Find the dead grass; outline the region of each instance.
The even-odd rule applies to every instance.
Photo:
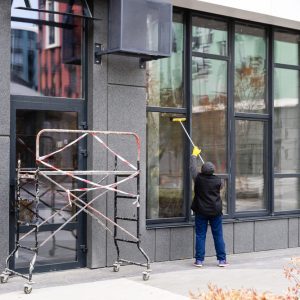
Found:
[[[290,285],[285,295],[276,295],[269,292],[258,293],[255,289],[223,289],[213,284],[208,284],[208,291],[195,293],[190,292],[190,299],[197,300],[300,300],[300,257],[292,258],[290,264],[284,268],[284,274],[286,278],[290,281]]]

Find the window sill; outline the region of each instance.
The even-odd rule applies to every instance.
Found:
[[[223,224],[230,224],[237,223],[250,222],[265,221],[272,220],[289,219],[300,218],[300,214],[290,214],[286,215],[265,216],[250,217],[246,217],[228,218],[224,218],[223,220]],[[154,224],[150,224],[146,225],[146,230],[160,229],[171,228],[176,228],[191,227],[195,226],[193,221],[190,222],[181,222]]]

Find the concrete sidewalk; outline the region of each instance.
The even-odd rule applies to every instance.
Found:
[[[207,284],[211,282],[225,288],[253,288],[259,291],[268,291],[282,295],[290,284],[283,274],[283,267],[288,265],[291,257],[300,256],[300,248],[283,249],[245,254],[228,255],[230,266],[223,268],[217,267],[216,259],[212,257],[206,259],[205,264],[202,268],[197,268],[192,265],[192,259],[158,263],[151,263],[152,273],[148,281],[142,281],[142,274],[143,268],[135,266],[127,266],[121,267],[119,273],[114,273],[111,268],[91,269],[80,269],[39,274],[34,274],[33,278],[35,282],[32,293],[28,296],[23,293],[24,280],[18,277],[10,278],[7,284],[0,284],[0,299],[11,300],[19,299],[46,300],[70,299],[75,300],[95,300],[103,299],[107,300],[158,299],[170,300],[189,299],[189,291],[207,290]]]

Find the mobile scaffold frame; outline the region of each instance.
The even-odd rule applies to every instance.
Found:
[[[69,223],[73,220],[83,211],[95,220],[110,233],[113,237],[117,253],[117,259],[113,266],[113,271],[118,272],[121,265],[131,264],[146,267],[146,270],[142,272],[142,276],[143,280],[148,280],[150,276],[150,260],[148,256],[141,247],[140,232],[140,140],[137,134],[130,132],[79,130],[57,129],[43,129],[36,135],[36,170],[21,168],[21,160],[18,161],[16,172],[16,191],[15,210],[16,230],[15,247],[7,257],[5,269],[0,276],[1,283],[6,283],[11,276],[19,276],[27,280],[24,286],[24,292],[27,294],[32,292],[32,276],[39,250],[42,247]],[[98,142],[99,146],[114,156],[114,170],[64,170],[55,166],[51,163],[49,158],[62,151],[89,137]],[[65,193],[67,201],[66,205],[59,209],[53,209],[51,215],[46,218],[40,217],[39,206],[40,201],[39,186],[41,177],[45,178],[47,182],[51,183]],[[125,138],[133,137],[135,140],[137,157],[136,164],[131,163],[106,144],[101,137],[115,136]],[[40,142],[42,135],[58,133],[76,135],[76,138],[56,150],[41,156],[40,151]],[[27,276],[9,268],[10,260],[15,256],[19,249],[25,249],[34,253],[29,265],[29,271]],[[109,218],[103,213],[92,206],[95,201],[110,191],[114,193],[114,216],[113,220]],[[136,262],[120,258],[120,251],[119,242],[135,244],[145,259],[145,263]],[[38,241],[38,233],[40,227],[57,217],[63,218],[63,223],[40,243]],[[120,217],[118,214],[118,201],[132,199],[135,210],[135,217]],[[32,200],[21,198],[22,181],[30,180],[35,182],[35,194],[31,194]],[[85,187],[71,189],[51,177],[53,176],[66,176],[84,184]],[[119,220],[136,223],[136,234],[133,234],[123,227],[118,224]],[[119,186],[130,180],[135,181],[136,193],[124,191]],[[25,219],[20,217],[21,205],[30,211],[32,217]],[[34,246],[32,247],[22,244],[23,240],[30,235],[34,235]],[[63,216],[63,212],[66,208],[76,206],[77,210],[68,218]],[[97,176],[105,176],[98,182],[86,179],[87,176]],[[20,225],[27,225],[29,229],[24,235],[20,236]],[[106,178],[113,176],[113,182],[105,185],[101,184]],[[86,201],[84,197],[90,192],[94,194]],[[126,235],[128,239],[118,236],[119,231]],[[124,170],[119,170],[120,163],[125,166]],[[108,226],[113,226],[113,232]]]

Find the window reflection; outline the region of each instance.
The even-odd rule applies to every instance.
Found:
[[[236,180],[235,184],[236,196],[236,211],[252,211],[266,208],[265,181],[265,169],[264,158],[266,134],[264,122],[259,121],[237,120],[235,126],[236,124]]]
[[[182,15],[178,14],[174,14],[173,19],[173,29],[172,52],[171,57],[149,62],[147,64],[147,105],[151,106],[174,107],[181,107],[184,105],[183,88],[183,32]]]
[[[73,112],[43,111],[21,110],[17,110],[16,117],[16,160],[21,159],[21,169],[37,170],[35,161],[36,155],[36,135],[41,129],[48,128],[62,128],[77,129],[77,113]],[[39,175],[39,199],[38,214],[34,214],[36,205],[35,198],[36,188],[34,180],[25,178],[20,179],[20,195],[21,199],[20,208],[20,220],[27,222],[35,220],[42,222],[69,203],[68,197],[64,191],[55,184]],[[76,243],[77,241],[76,230],[65,231],[61,231],[40,249],[37,264],[50,264],[62,262],[77,261]],[[75,134],[49,132],[41,136],[40,143],[40,154],[43,155],[62,148],[71,140],[76,138]],[[47,159],[47,162],[59,168],[66,170],[78,170],[78,146],[74,145],[58,153]],[[49,225],[62,224],[76,212],[76,206],[68,206],[54,217],[49,220],[45,225]],[[51,176],[52,179],[61,185],[70,190],[78,187],[78,182],[68,176]],[[28,255],[32,258],[32,252],[21,251],[16,262],[16,267],[28,266]],[[33,240],[34,236],[30,235],[24,241],[25,245],[33,246]],[[38,237],[42,241],[52,232],[39,232]],[[25,230],[29,230],[27,226],[21,226]],[[76,222],[78,218],[74,218],[71,222]]]
[[[175,124],[170,121],[170,115],[152,112],[148,112],[147,123],[147,143],[148,147],[147,152],[147,219],[178,217],[184,216],[183,193],[183,131],[179,124]]]
[[[298,178],[294,178],[290,177],[292,178],[275,178],[274,183],[274,189],[275,207],[275,211],[282,211],[295,210],[300,209],[300,179]]]
[[[222,178],[223,186],[220,192],[223,208],[222,209],[224,215],[227,214],[228,214],[228,180]]]
[[[280,174],[292,174],[299,173],[300,169],[300,165],[299,161],[300,157],[299,152],[300,123],[299,88],[299,71],[286,69],[276,68],[274,78],[274,172],[280,176]],[[300,208],[300,198],[299,196],[300,184],[299,178],[291,176],[287,178],[276,178],[274,184],[274,191],[275,211],[295,210]]]
[[[277,68],[275,70],[274,83],[275,90],[274,91],[274,147],[275,145],[274,170],[277,173],[296,173],[300,171],[300,165],[299,158],[300,160],[299,150],[300,146],[299,142],[300,132],[300,122],[299,89],[299,72],[296,70],[281,69]]]
[[[16,137],[16,160],[20,158],[22,162],[22,167],[29,168],[35,168],[36,142],[36,135],[40,130],[48,128],[60,128],[77,129],[77,113],[73,112],[43,111],[17,110]],[[68,143],[67,138],[74,139],[74,135],[63,133],[49,133],[42,138],[40,148],[41,155],[54,151]],[[59,168],[76,169],[78,164],[77,159],[77,150],[76,146],[71,146],[59,155],[51,158],[54,165]]]
[[[24,7],[24,2],[13,1],[12,10],[12,17],[27,17],[33,21],[31,23],[11,21],[11,30],[11,94],[33,96],[47,96],[73,98],[82,98],[82,69],[81,65],[82,57],[82,19],[71,16],[66,16],[48,13],[40,13],[15,9],[18,6]],[[53,11],[64,12],[68,11],[75,14],[82,14],[82,4],[77,1],[70,7],[68,3],[56,1],[32,1],[32,7]],[[53,22],[57,24],[64,23],[64,27],[40,25],[38,25],[38,21]]]
[[[265,30],[259,28],[237,25],[235,29],[235,76],[234,91],[235,111],[240,112],[244,112],[261,113],[266,112],[267,105],[266,104],[266,49]]]
[[[192,79],[192,94],[193,98],[192,115],[192,132],[194,143],[202,149],[204,160],[212,161],[216,166],[217,172],[225,174],[226,170],[227,126],[226,128],[227,120],[226,116],[227,106],[227,62],[197,57],[194,57],[192,63],[193,68]]]
[[[214,54],[225,56],[227,55],[227,23],[225,22],[202,18],[197,17],[193,17],[192,21],[193,25],[192,30],[192,51],[205,53]]]
[[[53,264],[60,263],[73,262],[78,260],[77,253],[77,230],[61,230],[41,248],[39,248],[39,253],[37,257],[36,266]],[[28,268],[28,264],[32,258],[32,251],[28,251],[24,249],[18,249],[18,256],[15,263],[17,268]],[[35,247],[34,235],[30,235],[22,241],[22,245],[29,247]],[[39,232],[38,237],[39,242],[42,242],[53,232],[48,231],[44,232]]]
[[[275,55],[275,63],[294,65],[298,65],[299,63],[299,49],[300,35],[298,34],[293,34],[281,32],[275,32],[274,35],[274,39],[275,39],[274,43]]]

